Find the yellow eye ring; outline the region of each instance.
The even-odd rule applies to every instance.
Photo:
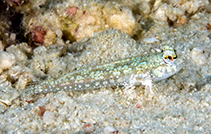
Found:
[[[175,51],[172,47],[168,46],[164,46],[162,53],[163,53],[162,56],[166,64],[167,63],[172,63],[176,60],[174,59],[177,59],[176,49]]]
[[[167,55],[169,56],[166,56],[163,58],[171,60],[172,61],[177,58],[177,56],[173,56]]]

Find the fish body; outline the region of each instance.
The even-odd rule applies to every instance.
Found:
[[[68,91],[79,91],[83,90],[96,89],[106,87],[123,86],[127,84],[131,85],[139,85],[143,84],[143,81],[157,81],[168,78],[176,73],[183,67],[183,63],[182,59],[178,58],[176,52],[173,48],[169,46],[165,46],[162,51],[158,53],[154,53],[148,56],[139,56],[127,58],[97,66],[92,66],[87,68],[72,72],[56,80],[48,80],[43,82],[39,85],[36,86],[31,89],[31,93],[35,94],[42,93],[56,92],[61,90]]]

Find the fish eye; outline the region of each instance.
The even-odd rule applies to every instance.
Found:
[[[172,60],[176,58],[169,55],[164,58],[167,59]]]
[[[162,55],[165,62],[166,63],[173,63],[177,58],[176,49],[175,51],[172,47],[168,46],[165,46],[163,49],[162,53],[164,53]]]

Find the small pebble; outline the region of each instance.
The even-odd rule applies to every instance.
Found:
[[[9,125],[5,126],[5,130],[8,131],[13,131],[17,129],[18,127],[16,125],[12,124],[7,124]]]
[[[117,129],[116,131],[114,127],[110,126],[106,126],[104,129],[104,133],[106,134],[113,133],[118,133]]]
[[[54,113],[50,111],[46,111],[43,115],[43,119],[44,123],[48,124],[47,125],[55,123],[55,117]]]

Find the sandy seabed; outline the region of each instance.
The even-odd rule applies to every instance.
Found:
[[[54,78],[60,77],[66,73],[70,72],[76,68],[82,68],[90,65],[94,66],[127,57],[139,55],[146,55],[154,52],[166,45],[174,47],[178,54],[178,58],[183,58],[185,65],[178,73],[167,79],[153,83],[154,96],[150,97],[144,94],[146,87],[139,86],[135,87],[121,87],[103,88],[96,90],[75,93],[60,91],[56,93],[40,94],[33,96],[29,95],[28,99],[22,98],[16,98],[21,90],[9,89],[1,93],[1,100],[5,105],[1,104],[0,125],[0,133],[77,133],[81,134],[86,133],[114,133],[125,134],[129,133],[134,134],[144,133],[148,134],[181,133],[207,134],[211,133],[211,44],[211,35],[210,31],[206,29],[206,24],[211,22],[211,15],[208,13],[198,13],[186,24],[176,28],[167,26],[165,22],[157,21],[141,39],[135,40],[123,31],[115,29],[109,29],[101,33],[96,34],[87,41],[78,42],[75,54],[61,54],[63,50],[59,47],[50,46],[47,50],[43,45],[34,50],[34,60],[31,67],[36,63],[45,59],[48,64],[51,59],[55,62],[50,64],[51,68],[47,75]],[[25,90],[33,90],[33,87],[29,87]],[[62,69],[63,73],[58,74]],[[69,47],[73,49],[71,43]]]

